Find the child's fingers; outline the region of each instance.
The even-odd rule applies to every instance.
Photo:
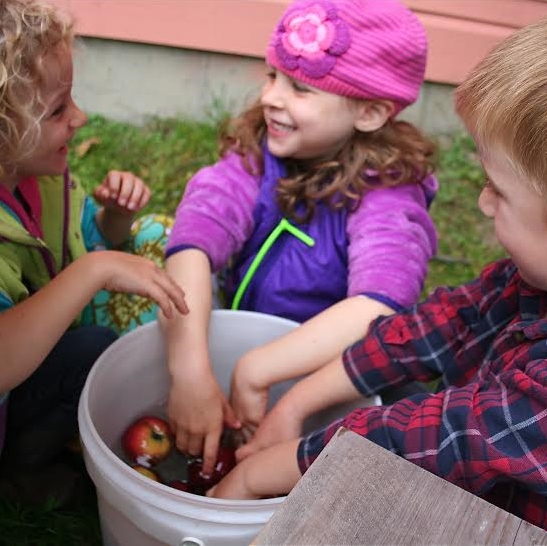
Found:
[[[134,211],[138,211],[145,207],[150,200],[151,194],[150,190],[141,180],[140,183],[135,185],[132,193],[127,204],[127,208]]]
[[[141,196],[143,183],[131,173],[121,173],[120,182],[120,187],[117,199],[117,205],[130,209],[134,208],[135,204]]]
[[[122,180],[122,173],[118,171],[110,171],[105,178],[102,183],[102,187],[108,191],[109,197],[116,200],[119,196]]]
[[[213,472],[216,461],[220,439],[220,435],[216,432],[212,432],[206,435],[205,440],[203,444],[203,456],[202,454],[203,462],[202,467],[204,475],[210,476]]]
[[[236,430],[240,428],[241,424],[228,400],[225,400],[223,405],[224,419],[224,424],[230,429]]]
[[[110,198],[110,192],[108,188],[104,185],[100,185],[93,191],[93,195],[98,201],[102,203]]]
[[[96,191],[97,196],[100,196],[103,200],[112,199],[120,207],[135,211],[142,209],[149,201],[151,196],[151,192],[147,185],[138,177],[131,172],[119,171],[110,171]]]
[[[177,310],[182,314],[187,314],[189,310],[185,300],[185,294],[181,287],[172,279],[167,274],[162,268],[158,268],[161,274],[158,280],[163,292],[168,296],[170,302],[172,302]],[[169,315],[165,315],[169,318]]]
[[[173,318],[173,305],[180,314],[188,314],[188,308],[185,299],[184,293],[178,285],[169,279],[162,279],[158,281],[157,287],[152,287],[153,293],[149,294],[157,303],[163,313],[168,319]]]
[[[151,192],[147,185],[139,178],[130,173],[123,173],[117,204],[133,211],[141,210],[149,201],[151,196]]]
[[[168,318],[173,318],[175,309],[182,314],[188,313],[188,308],[185,300],[185,296],[184,292],[178,284],[161,268],[151,261],[145,258],[127,254],[124,258],[131,268],[128,273],[130,277],[134,277],[132,286],[126,282],[121,282],[123,277],[127,282],[129,277],[125,276],[117,279],[113,286],[107,286],[106,289],[116,291],[133,292],[150,299],[156,302],[163,314]]]

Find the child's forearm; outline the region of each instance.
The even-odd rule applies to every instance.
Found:
[[[33,295],[0,314],[0,392],[11,389],[29,376],[40,364],[96,292],[102,289],[141,295],[156,302],[167,317],[173,317],[177,312],[183,314],[188,312],[183,292],[165,272],[151,261],[141,257],[122,252],[110,251],[97,251],[85,254],[67,267]]]
[[[186,300],[191,313],[187,315],[180,315],[173,320],[167,322],[160,314],[159,319],[166,337],[168,352],[168,366],[171,374],[175,379],[182,371],[186,377],[193,366],[200,366],[208,363],[208,328],[212,303],[211,294],[212,290],[210,266],[207,257],[202,251],[195,249],[188,249],[175,254],[166,260],[166,271],[185,291],[187,295]],[[196,359],[191,358],[192,354],[200,357]]]
[[[306,418],[322,410],[335,405],[360,399],[362,395],[353,384],[346,373],[341,357],[338,357],[320,369],[299,381],[280,398],[275,407],[280,414],[290,415],[293,420],[303,424]]]
[[[242,366],[251,368],[249,372],[253,374],[252,382],[255,386],[265,388],[279,382],[309,374],[317,370],[342,353],[344,349],[364,336],[371,322],[379,316],[392,314],[393,310],[381,303],[364,296],[356,296],[341,301],[303,324],[290,333],[246,354],[242,360]]]
[[[252,463],[246,472],[246,479],[250,488],[257,497],[262,497],[286,494],[289,493],[299,480],[301,475],[297,459],[297,451],[300,439],[290,441],[275,445],[268,449],[258,453],[253,459]]]
[[[0,392],[11,389],[19,384],[36,370],[61,336],[97,291],[102,288],[101,260],[98,252],[96,256],[86,255],[70,265],[45,286],[29,298],[0,314],[0,351],[2,355],[2,363],[0,371]]]
[[[186,249],[169,257],[166,262],[166,270],[184,290],[188,296],[187,303],[190,312],[185,316],[177,316],[174,320],[166,321],[160,315],[160,320],[167,344],[167,365],[172,380],[168,402],[168,414],[176,439],[178,450],[193,455],[202,455],[204,473],[212,472],[216,459],[220,437],[224,426],[238,428],[239,424],[227,402],[226,397],[213,371],[209,354],[208,337],[212,300],[211,271],[207,255],[199,249]]]
[[[131,228],[134,218],[134,214],[122,214],[110,211],[102,207],[97,213],[96,220],[100,233],[113,245],[114,249],[119,247],[130,238]]]

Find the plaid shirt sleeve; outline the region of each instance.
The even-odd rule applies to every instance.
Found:
[[[428,380],[437,376],[442,378],[443,390],[436,394],[418,394],[389,406],[356,410],[322,430],[312,433],[301,441],[298,450],[299,467],[304,473],[339,427],[343,426],[470,492],[484,496],[499,484],[513,484],[517,491],[512,497],[511,511],[537,525],[544,526],[547,522],[547,371],[547,321],[538,319],[546,312],[538,313],[539,296],[526,298],[519,294],[521,281],[512,262],[505,260],[488,267],[478,280],[453,290],[439,289],[426,302],[400,314],[376,321],[367,337],[347,349],[344,355],[344,366],[353,383],[363,394],[368,395],[387,385],[402,384],[413,379]],[[522,311],[527,303],[536,308],[534,312]],[[534,322],[528,322],[522,317],[535,315]]]

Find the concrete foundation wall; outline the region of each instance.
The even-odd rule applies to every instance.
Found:
[[[266,69],[263,60],[250,57],[130,42],[89,38],[79,38],[81,46],[75,55],[74,98],[87,113],[98,113],[113,119],[141,124],[149,117],[182,117],[194,120],[214,119],[221,111],[237,113],[260,92]],[[401,117],[415,124],[430,135],[448,134],[462,129],[455,113],[452,102],[453,86],[426,82],[417,103],[404,111]]]

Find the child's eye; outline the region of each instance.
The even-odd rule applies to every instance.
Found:
[[[302,84],[297,81],[293,81],[293,87],[295,90],[296,91],[300,93],[306,93],[310,91],[309,87],[305,86],[307,85]]]
[[[53,110],[50,117],[57,117],[61,115],[65,110],[66,108],[66,104],[63,103]]]
[[[272,69],[270,70],[268,70],[266,74],[267,79],[273,81],[276,79],[276,71]]]
[[[500,195],[500,192],[487,175],[485,175],[484,180],[484,185],[485,189],[487,189],[497,195]]]

